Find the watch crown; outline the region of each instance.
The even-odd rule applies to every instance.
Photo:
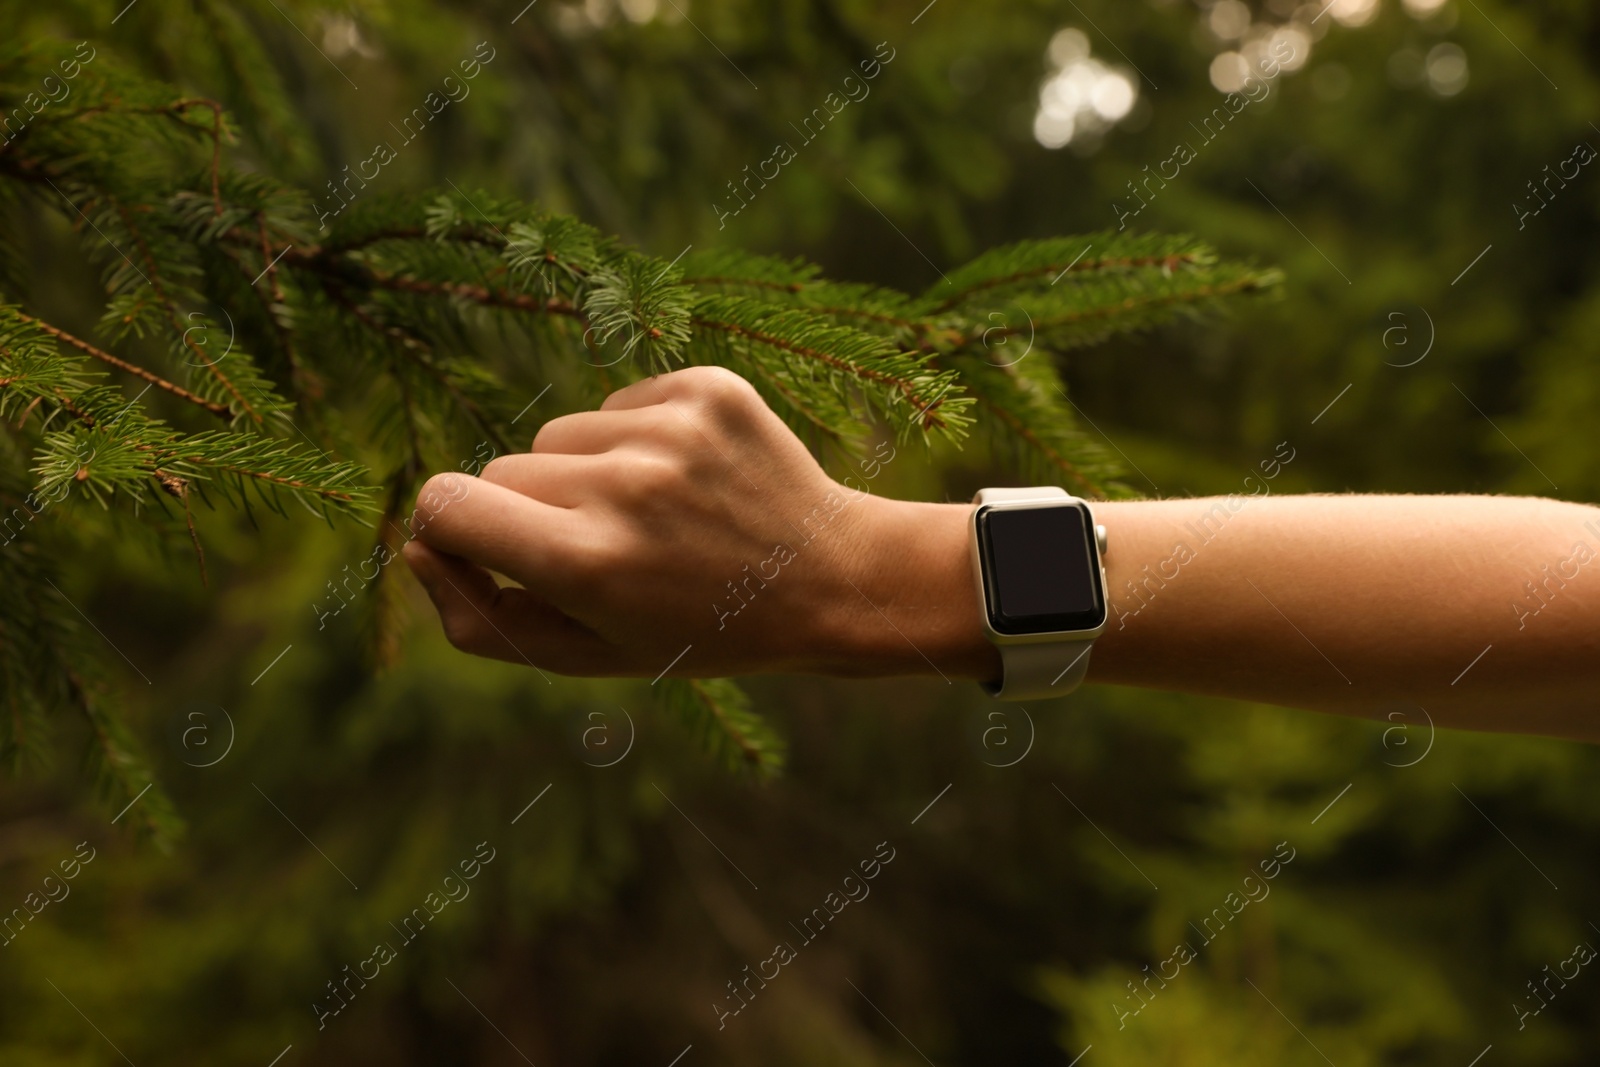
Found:
[[[1106,554],[1107,550],[1107,531],[1105,526],[1097,523],[1094,528],[1098,550],[1102,556]]]

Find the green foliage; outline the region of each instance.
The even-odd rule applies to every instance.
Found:
[[[766,721],[754,713],[747,695],[738,687],[726,679],[698,680],[668,679],[658,683],[664,687],[660,702],[688,725],[708,751],[730,770],[774,772],[782,767],[785,744]]]
[[[761,789],[703,756],[704,704],[641,712],[665,683],[568,680],[459,656],[408,585],[391,574],[321,631],[306,609],[407,505],[417,476],[525,442],[548,415],[585,408],[650,362],[618,356],[628,328],[591,353],[576,319],[372,286],[353,264],[340,285],[286,254],[271,294],[252,213],[262,201],[298,249],[326,244],[313,205],[338,206],[327,188],[481,40],[499,50],[483,77],[336,219],[352,250],[401,214],[435,240],[393,240],[376,249],[395,276],[552,298],[583,279],[458,237],[527,223],[570,262],[599,263],[609,233],[673,268],[691,297],[750,296],[929,352],[923,374],[957,373],[971,426],[961,449],[935,429],[928,462],[896,460],[873,491],[952,501],[1011,478],[1084,485],[998,415],[1033,405],[1086,481],[1174,497],[1229,492],[1283,439],[1299,451],[1274,491],[1523,492],[1600,499],[1593,336],[1600,330],[1593,167],[1522,231],[1509,207],[1541,169],[1594,135],[1596,5],[1447,0],[1427,19],[1387,1],[1359,28],[1322,14],[1306,65],[1283,76],[1137,217],[1150,230],[1196,233],[1228,258],[1285,265],[1284,300],[1238,300],[1220,321],[1119,334],[1052,363],[1071,331],[1016,358],[1073,274],[978,290],[956,316],[989,338],[955,352],[935,308],[975,254],[1039,237],[1037,267],[1098,259],[1118,202],[1222,99],[1210,83],[1215,5],[680,0],[635,23],[648,0],[488,4],[67,0],[3,6],[7,41],[30,42],[37,74],[89,42],[98,52],[39,135],[117,140],[123,125],[71,120],[85,77],[125,78],[148,135],[97,181],[152,182],[162,226],[241,228],[254,242],[174,249],[217,305],[179,305],[210,360],[237,334],[295,423],[238,424],[153,386],[135,409],[181,434],[228,430],[361,463],[377,509],[328,525],[193,508],[211,584],[202,587],[180,501],[145,477],[145,500],[79,493],[20,517],[51,434],[79,433],[65,412],[0,433],[3,553],[28,552],[84,615],[38,580],[0,588],[36,626],[0,633],[5,694],[44,691],[67,627],[106,669],[105,701],[190,827],[170,856],[126,838],[158,791],[106,826],[144,775],[89,804],[79,763],[51,753],[101,750],[84,713],[9,700],[0,731],[21,720],[20,769],[0,795],[0,909],[17,906],[87,836],[102,856],[0,953],[0,1062],[45,1066],[173,1061],[295,1064],[505,1062],[625,1063],[775,1064],[1071,1063],[1247,1063],[1468,1065],[1585,1063],[1600,1044],[1588,969],[1521,1031],[1513,999],[1593,932],[1596,752],[1586,746],[1327,717],[1097,686],[1034,718],[1037,742],[1014,768],[991,767],[995,706],[961,685],[753,678],[742,685],[785,749],[783,779]],[[0,179],[0,293],[7,304],[189,388],[206,360],[172,352],[175,332],[147,292],[143,339],[96,332],[109,300],[101,270],[129,272],[70,205],[43,181]],[[1069,26],[1140,86],[1130,118],[1093,141],[1045,151],[1030,132],[1051,34]],[[436,925],[322,1031],[308,1004],[485,837],[501,855]],[[720,1030],[708,1004],[884,838],[900,856],[751,1008]],[[1301,851],[1271,889],[1124,1030],[1109,1006],[1282,839]],[[723,231],[709,204],[882,41],[899,57]],[[57,339],[32,367],[133,399],[150,383]],[[212,110],[167,111],[173,87],[227,106],[223,220],[210,194]],[[1452,97],[1408,78],[1438,45],[1464,50],[1470,82]],[[907,409],[884,394],[842,392],[817,368],[818,405]],[[238,729],[230,756],[207,769],[173,724],[221,746],[224,706]],[[766,384],[766,395],[818,445],[831,439]],[[370,653],[405,636],[405,655],[375,673]],[[6,100],[39,88],[7,62]],[[1253,36],[1288,6],[1251,3]],[[105,207],[77,185],[73,200],[98,222]]]
[[[366,180],[347,177],[318,202],[263,172],[235,170],[223,148],[236,137],[220,105],[135,75],[105,56],[79,74],[70,110],[44,111],[0,152],[0,175],[20,200],[60,213],[78,232],[81,254],[99,266],[108,299],[92,342],[23,311],[25,292],[7,293],[22,306],[0,308],[0,413],[18,416],[19,445],[31,439],[38,494],[63,497],[75,488],[106,508],[176,498],[188,517],[192,500],[283,512],[290,501],[325,517],[381,510],[376,536],[383,540],[422,476],[460,455],[475,434],[503,449],[515,434],[507,385],[587,365],[601,386],[695,362],[718,362],[746,374],[792,424],[815,439],[852,448],[880,422],[898,436],[964,437],[979,406],[993,426],[1084,492],[1098,493],[1114,469],[1075,428],[1049,354],[1150,327],[1233,294],[1275,285],[1276,274],[1224,263],[1195,240],[1095,234],[1095,257],[1065,261],[1077,241],[1026,242],[985,254],[921,297],[826,281],[813,265],[720,251],[669,261],[648,255],[573,218],[481,192],[366,195]],[[728,765],[770,775],[780,763],[781,745],[729,681],[669,685],[664,699]],[[1016,306],[1039,327],[1027,339],[1041,351],[1024,368],[988,357],[1004,333],[989,326],[995,306]],[[40,57],[12,54],[0,78],[6,107],[51,70]],[[95,360],[146,384],[132,399],[88,367]],[[363,464],[333,458],[339,448],[372,452],[386,484],[368,485]],[[149,414],[142,397],[155,387],[183,412],[169,421]],[[358,395],[367,401],[362,427],[335,415]],[[492,335],[513,338],[495,359],[480,355]],[[51,706],[50,690],[30,689],[29,706]],[[317,442],[296,421],[324,429]]]

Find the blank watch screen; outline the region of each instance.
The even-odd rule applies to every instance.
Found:
[[[1086,629],[1100,625],[1105,615],[1097,555],[1091,543],[1092,534],[1084,507],[1076,505],[1013,509],[984,509],[978,517],[981,555],[989,597],[990,623],[998,633],[1027,634]]]

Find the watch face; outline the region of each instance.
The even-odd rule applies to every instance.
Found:
[[[1022,635],[1095,629],[1105,622],[1106,613],[1099,562],[1089,512],[1082,503],[1017,508],[983,507],[977,517],[979,546],[990,626],[999,634]]]

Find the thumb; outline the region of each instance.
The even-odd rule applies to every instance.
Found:
[[[534,662],[505,631],[513,622],[506,608],[506,594],[524,592],[520,590],[503,590],[488,571],[463,559],[430,548],[414,539],[403,547],[402,554],[435,606],[449,642],[462,651],[505,659]]]
[[[459,557],[444,553],[415,540],[405,544],[401,553],[436,607],[447,641],[467,653],[525,664],[539,671],[539,663],[581,662],[594,657],[595,638],[529,591],[515,586],[500,586],[489,571]]]

